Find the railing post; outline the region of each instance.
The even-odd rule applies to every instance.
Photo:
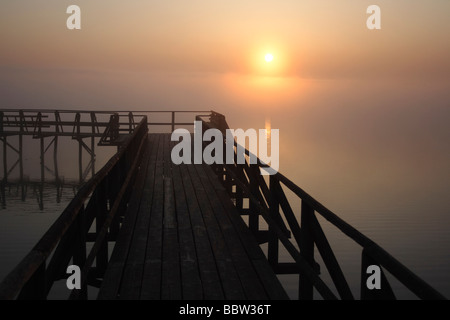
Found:
[[[171,132],[174,132],[175,128],[175,113],[173,110],[171,113]]]
[[[91,142],[91,148],[90,152],[91,160],[91,176],[94,177],[95,173],[95,160],[96,162],[95,153],[95,130],[96,116],[95,112],[91,112],[92,131]]]
[[[43,193],[45,178],[45,142],[44,137],[42,133],[42,115],[40,111],[38,114],[38,124],[39,128],[38,130],[40,138],[40,146],[41,174],[41,179],[39,189],[39,204],[40,210],[44,210],[43,197]]]
[[[60,191],[59,193],[60,187],[60,182],[58,166],[58,162],[57,158],[58,152],[58,144],[59,132],[60,126],[59,125],[60,119],[59,112],[55,110],[55,124],[56,122],[55,129],[55,133],[53,151],[54,172],[56,185],[57,189],[57,203],[60,203]]]
[[[279,248],[278,238],[276,234],[273,230],[273,226],[269,225],[269,229],[268,252],[268,260],[273,269],[275,270],[278,264],[278,260]],[[270,200],[269,207],[269,211],[271,216],[274,221],[278,221],[279,211],[279,202],[276,196],[275,188],[277,187],[277,182],[274,176],[270,174],[269,180]]]
[[[19,175],[21,190],[21,195],[22,201],[25,201],[24,173],[23,166],[23,139],[24,127],[23,129],[25,118],[22,110],[19,111],[20,119],[20,124],[19,145]]]
[[[302,236],[300,244],[300,252],[302,256],[311,267],[314,270],[314,244],[313,237],[311,229],[311,217],[314,213],[314,209],[309,206],[306,202],[302,200],[301,207],[301,222]],[[301,273],[299,275],[299,300],[313,300],[313,285],[311,281],[307,278],[305,274]]]
[[[259,211],[256,205],[252,202],[250,202],[249,219],[249,229],[253,232],[255,236],[258,236],[259,226]],[[259,192],[259,188],[258,181],[257,177],[254,175],[259,174],[259,170],[257,165],[253,164],[249,164],[250,168],[250,173],[249,177],[250,189],[251,194],[256,198],[258,198],[257,196]]]
[[[134,119],[132,111],[131,113],[130,111],[128,115],[129,121],[129,134],[131,134],[132,133],[134,128],[133,127],[134,123],[133,121]]]
[[[83,173],[82,154],[82,145],[81,128],[80,123],[81,119],[81,115],[80,113],[76,113],[75,117],[76,135],[77,140],[79,145],[78,148],[79,150],[78,155],[79,175],[79,184],[81,185],[83,182]]]
[[[395,300],[396,298],[390,285],[380,265],[377,264],[376,260],[371,257],[366,248],[364,248],[362,252],[361,267],[361,300]],[[379,289],[374,288],[370,290],[367,283],[369,277],[373,274],[367,272],[369,266],[375,266],[379,268],[380,285]],[[374,277],[378,276],[375,273]]]

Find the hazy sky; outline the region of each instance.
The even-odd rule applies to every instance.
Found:
[[[267,50],[274,53],[277,74],[305,78],[396,76],[418,76],[447,77],[450,69],[448,54],[450,47],[448,17],[450,2],[445,0],[422,1],[418,0],[380,1],[275,1],[271,0],[221,1],[146,1],[140,0],[118,1],[65,1],[55,0],[39,1],[3,0],[0,6],[1,65],[19,68],[42,68],[104,70],[124,70],[162,72],[194,72],[256,74],[267,72],[262,59]],[[69,31],[66,27],[66,7],[71,4],[80,5],[82,15],[82,31]],[[366,8],[373,3],[380,5],[382,16],[382,31],[371,31],[366,28]]]

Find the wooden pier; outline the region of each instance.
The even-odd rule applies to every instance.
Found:
[[[0,299],[46,299],[56,281],[65,281],[67,266],[75,264],[81,267],[81,289],[70,290],[70,299],[133,299],[242,300],[289,299],[276,274],[298,274],[298,298],[308,300],[314,299],[314,290],[324,299],[355,299],[316,215],[321,215],[361,247],[361,299],[396,299],[385,273],[389,273],[422,299],[446,299],[442,295],[422,280],[375,243],[345,222],[279,172],[266,180],[259,172],[266,165],[260,161],[256,164],[188,164],[174,165],[171,159],[172,142],[168,133],[149,133],[150,122],[144,115],[118,144],[118,150],[108,163],[83,184],[74,198],[60,216],[26,257],[0,284]],[[202,121],[203,129],[216,128],[224,132],[228,127],[224,116],[213,111],[206,115],[196,115],[195,120]],[[376,291],[368,289],[365,285],[368,275],[365,271],[368,265],[378,265],[382,271],[382,288]],[[301,212],[294,213],[285,192],[288,188],[301,203]],[[118,138],[117,121],[112,119],[104,130],[108,137]],[[282,245],[293,262],[279,262],[279,250]],[[331,275],[332,285],[324,283],[319,275],[325,270]],[[177,124],[172,111],[172,122],[164,123],[173,130]],[[315,254],[320,254],[324,265],[319,265],[315,259]],[[248,156],[250,151],[235,147],[235,153],[244,152]],[[99,288],[95,296],[89,292],[92,287]],[[267,244],[267,251],[262,250],[260,244]]]
[[[233,299],[286,299],[287,295],[280,284],[258,244],[247,227],[211,168],[207,165],[173,165],[170,156],[171,149],[170,134],[151,134],[144,152],[143,162],[132,197],[133,208],[127,214],[106,271],[99,293],[99,299]]]

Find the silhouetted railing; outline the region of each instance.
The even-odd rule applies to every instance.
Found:
[[[148,135],[147,118],[144,116],[133,132],[116,153],[100,171],[80,188],[77,194],[60,216],[31,251],[20,263],[4,280],[0,285],[0,299],[45,299],[53,285],[54,281],[67,278],[66,267],[72,263],[81,267],[82,271],[82,289],[74,291],[73,298],[87,298],[87,285],[97,286],[106,268],[108,260],[108,240],[115,238],[120,228],[121,219],[120,215],[126,205],[132,183],[138,171],[141,153]],[[86,245],[88,241],[94,242],[90,252],[86,254]],[[95,234],[89,231],[95,220]],[[96,266],[92,267],[95,258]]]
[[[97,111],[75,110],[25,109],[0,109],[0,139],[3,145],[2,153],[3,173],[0,184],[0,196],[3,207],[5,203],[5,190],[8,186],[11,175],[15,172],[18,178],[16,182],[21,186],[23,200],[26,196],[26,174],[24,170],[24,151],[27,146],[22,139],[27,136],[39,141],[40,149],[40,177],[41,185],[39,189],[42,196],[43,185],[49,174],[54,180],[57,185],[61,185],[61,181],[58,159],[59,146],[62,138],[68,138],[78,142],[78,180],[80,185],[87,180],[88,176],[94,176],[96,171],[96,138],[99,146],[120,146],[135,129],[140,120],[146,115],[149,127],[167,128],[171,133],[178,126],[192,126],[194,121],[188,122],[184,119],[180,120],[180,116],[186,114],[198,114],[205,111],[166,111]],[[53,150],[51,165],[46,162],[46,155]],[[44,204],[41,196],[38,201],[40,209],[44,209]],[[88,155],[89,159],[88,163],[83,163],[83,153]],[[12,163],[8,163],[13,154],[16,158]],[[11,137],[17,137],[14,141]]]
[[[256,164],[249,164],[247,160],[244,164],[237,164],[238,151],[242,149],[247,157],[252,154],[242,146],[237,149],[237,144],[234,140],[234,164],[214,164],[216,173],[242,215],[248,215],[248,225],[260,243],[268,243],[268,259],[274,271],[279,274],[299,274],[299,299],[312,300],[314,287],[324,299],[334,299],[338,298],[319,276],[320,268],[314,257],[316,247],[330,275],[338,294],[341,299],[354,299],[354,296],[334,253],[317,218],[316,213],[322,216],[347,236],[362,247],[361,286],[361,299],[396,299],[395,295],[383,271],[384,268],[416,295],[422,299],[445,299],[445,297],[412,272],[377,244],[340,218],[279,172],[270,176],[268,184],[261,174],[261,169],[269,167],[258,158]],[[368,276],[366,272],[368,265],[376,265],[381,267],[381,290],[369,290],[365,284]],[[229,128],[223,115],[213,112],[209,118],[196,117],[203,122],[203,129],[216,128],[223,132]],[[287,198],[283,188],[287,188],[295,194],[301,201],[300,220],[295,214]],[[278,251],[280,242],[294,259],[295,263],[280,263]],[[268,230],[259,230],[259,215],[267,222]],[[244,199],[248,199],[248,208],[244,203]],[[224,151],[226,143],[226,135],[224,134]],[[293,235],[295,242],[290,241]]]
[[[46,299],[55,281],[67,279],[67,268],[71,263],[81,267],[82,290],[73,290],[70,299],[87,299],[87,286],[100,287],[102,278],[108,263],[108,242],[116,240],[127,206],[131,187],[138,171],[144,145],[147,140],[149,127],[154,126],[169,126],[172,131],[179,125],[194,125],[193,121],[188,123],[176,121],[175,113],[200,113],[196,111],[152,111],[142,113],[170,113],[171,122],[148,122],[146,115],[139,115],[141,121],[135,125],[133,112],[123,115],[115,113],[99,112],[110,115],[110,122],[101,123],[108,129],[102,133],[98,131],[94,134],[107,135],[117,141],[117,131],[121,140],[118,144],[118,152],[89,180],[82,185],[74,198],[36,245],[0,284],[0,299]],[[71,134],[83,133],[82,126],[93,124],[81,122],[81,114],[92,112],[76,111],[75,125]],[[5,112],[13,112],[0,110],[0,124],[14,128],[20,124],[10,120],[5,120]],[[31,123],[42,123],[32,132],[40,137],[39,128],[44,127],[42,113],[37,112]],[[123,116],[128,116],[128,122],[117,121]],[[94,244],[87,255],[87,246],[89,242]],[[51,133],[66,132],[59,127]],[[0,130],[4,137],[13,133]],[[89,231],[95,222],[95,232]],[[6,179],[2,179],[1,184],[5,183]],[[122,136],[120,132],[128,133]],[[0,197],[4,200],[4,194]]]

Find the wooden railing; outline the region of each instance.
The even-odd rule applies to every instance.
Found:
[[[25,258],[14,268],[0,284],[0,299],[46,299],[55,282],[68,278],[67,267],[71,264],[81,267],[82,289],[72,291],[70,299],[87,299],[87,286],[99,287],[108,263],[108,242],[116,240],[125,212],[133,181],[139,170],[139,166],[149,127],[156,126],[167,126],[172,132],[178,126],[192,126],[194,122],[179,121],[175,114],[194,114],[208,113],[204,111],[132,111],[126,112],[63,110],[24,110],[0,109],[0,133],[5,147],[16,149],[7,142],[7,137],[16,135],[20,137],[19,156],[22,154],[22,135],[29,135],[41,139],[41,158],[45,151],[43,147],[43,138],[54,137],[52,144],[56,147],[57,136],[69,136],[80,140],[80,149],[84,138],[101,138],[99,144],[118,145],[118,152],[89,180],[82,185],[76,195],[63,212]],[[156,113],[170,114],[170,121],[153,119],[149,123],[147,115],[151,116]],[[110,117],[109,121],[97,121],[97,114]],[[73,121],[62,120],[61,114],[66,114],[66,118],[75,116]],[[92,247],[87,255],[87,243],[93,243]],[[7,179],[3,177],[1,184],[6,183]],[[86,115],[92,120],[86,122]],[[90,229],[95,225],[95,233]],[[135,119],[141,119],[138,124]],[[1,198],[6,199],[3,193]]]
[[[108,241],[115,239],[119,230],[121,221],[133,181],[139,170],[140,159],[148,134],[147,117],[143,117],[140,122],[115,154],[99,172],[82,186],[75,197],[31,251],[3,281],[0,285],[0,299],[45,299],[50,291],[55,281],[67,278],[67,266],[71,264],[81,266],[81,290],[74,290],[70,298],[87,298],[87,285],[98,286],[107,266],[108,258]],[[86,242],[93,242],[93,246],[87,254]],[[95,233],[89,232],[95,221]],[[95,267],[92,266],[95,259]]]
[[[215,164],[214,168],[220,180],[234,201],[236,206],[242,215],[248,215],[248,225],[260,243],[268,242],[267,257],[274,271],[279,274],[299,274],[299,299],[312,300],[314,287],[324,299],[347,299],[351,300],[355,298],[316,215],[322,216],[352,240],[362,247],[361,286],[361,299],[396,299],[395,295],[384,273],[383,269],[389,272],[420,299],[446,299],[445,297],[412,272],[378,245],[339,217],[279,172],[270,176],[268,184],[261,174],[261,170],[268,167],[258,159],[256,164],[237,164],[237,151],[242,149],[247,157],[251,155],[249,151],[242,147],[238,148],[236,141],[233,141],[235,162],[230,164]],[[203,121],[203,129],[216,128],[223,132],[229,127],[223,115],[213,112],[209,118],[197,117],[198,121]],[[381,290],[369,290],[365,284],[368,276],[366,272],[368,265],[378,265],[381,271]],[[330,275],[338,296],[330,288],[319,276],[320,268],[314,257],[316,247]],[[298,219],[285,193],[284,188],[292,191],[295,196],[301,200],[301,211]],[[285,248],[296,263],[279,263],[279,246],[280,242]],[[259,216],[265,220],[268,226],[268,231],[259,230]],[[248,208],[244,203],[244,198],[249,201]],[[226,143],[226,135],[224,135],[224,151]]]

